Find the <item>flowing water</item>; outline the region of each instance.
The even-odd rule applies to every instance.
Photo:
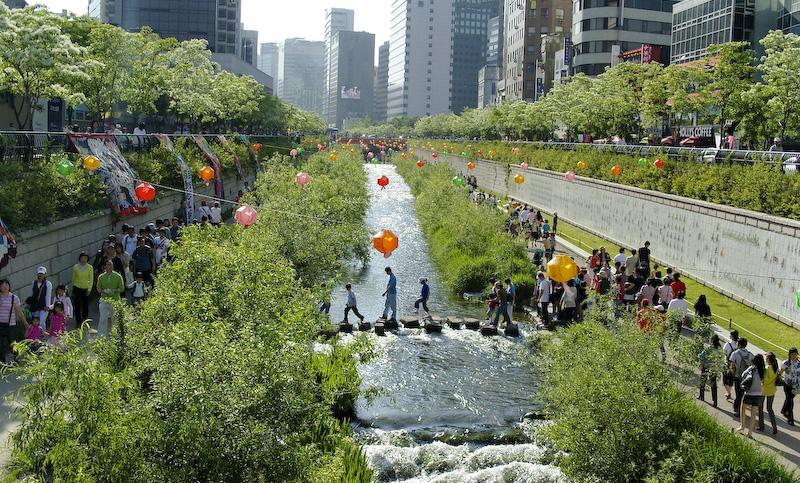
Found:
[[[364,388],[377,387],[382,389],[381,395],[370,404],[362,398],[357,405],[356,435],[363,444],[370,464],[380,481],[470,481],[481,482],[504,481],[534,482],[563,480],[563,476],[557,468],[542,463],[544,448],[525,437],[530,428],[519,422],[523,415],[538,408],[534,400],[537,382],[530,369],[524,366],[519,352],[525,350],[523,338],[485,337],[472,330],[453,330],[445,327],[442,333],[429,335],[420,329],[401,330],[397,333],[374,338],[380,356],[360,367]],[[434,314],[482,317],[486,307],[451,298],[436,273],[418,222],[409,188],[391,165],[367,165],[371,202],[367,217],[368,228],[375,232],[388,227],[399,236],[400,247],[388,259],[374,251],[369,266],[355,272],[351,281],[358,300],[358,308],[368,321],[373,322],[382,314],[387,278],[383,268],[391,266],[398,279],[398,317],[414,312],[413,303],[420,291],[419,277],[428,277],[431,290],[429,307]],[[332,301],[332,320],[339,321],[346,298],[344,288],[336,289]],[[382,175],[390,177],[390,185],[382,191],[375,181]]]

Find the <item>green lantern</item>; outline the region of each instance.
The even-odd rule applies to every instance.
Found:
[[[301,147],[297,147],[297,151],[298,155],[301,155],[304,151],[305,150]]]
[[[467,152],[463,151],[462,150],[461,155],[462,157],[466,157],[468,156]]]
[[[379,164],[381,162],[379,158],[378,157],[374,157],[371,159],[371,163],[374,164]]]
[[[638,160],[638,164],[641,166],[646,166],[649,164],[647,159],[643,158],[641,158]]]
[[[452,178],[452,182],[454,186],[460,187],[464,186],[464,180],[460,176],[456,176]]]
[[[75,165],[71,161],[67,159],[63,159],[57,164],[56,169],[57,171],[62,177],[66,177],[72,174],[76,170]]]

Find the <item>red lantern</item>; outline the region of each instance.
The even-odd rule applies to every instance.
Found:
[[[156,191],[154,187],[150,184],[146,182],[142,182],[135,187],[135,193],[138,199],[144,202],[149,202],[153,200],[156,195]]]
[[[204,166],[200,171],[199,174],[200,178],[204,180],[202,181],[208,182],[215,178],[215,173],[214,169],[208,166]]]
[[[424,167],[425,163],[424,161],[420,160],[418,161],[417,161],[416,165],[420,168]]]
[[[399,245],[399,239],[390,229],[384,229],[374,236],[372,240],[373,247],[379,252],[383,254],[385,258],[389,257],[393,251],[397,249]]]
[[[660,169],[664,167],[664,161],[660,159],[657,159],[654,164],[655,164],[656,167]]]
[[[377,179],[377,184],[383,189],[388,185],[390,181],[388,177],[384,175]]]
[[[432,152],[432,156],[434,159],[438,158],[438,154],[434,152],[433,154]]]
[[[616,165],[612,167],[611,171],[613,176],[620,176],[622,169],[620,166]]]
[[[478,151],[478,155],[481,156],[483,156],[483,152],[482,149],[479,149]]]
[[[257,219],[257,211],[249,205],[244,205],[236,210],[234,217],[238,224],[246,228],[256,223]]]

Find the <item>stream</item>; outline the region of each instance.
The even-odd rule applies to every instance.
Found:
[[[523,363],[525,324],[521,324],[522,338],[486,337],[475,331],[444,328],[441,334],[427,334],[421,329],[403,329],[380,338],[372,333],[379,356],[359,368],[365,389],[378,386],[382,394],[370,403],[362,397],[357,404],[354,430],[379,481],[496,482],[506,481],[523,482],[563,481],[564,477],[558,468],[543,462],[545,447],[528,438],[533,422],[519,423],[522,416],[539,408],[534,399],[537,383],[534,373]],[[358,300],[358,309],[372,323],[382,314],[387,278],[383,268],[390,265],[398,279],[398,317],[414,313],[413,303],[420,291],[419,277],[428,277],[431,293],[429,308],[435,315],[483,318],[486,306],[471,304],[450,295],[437,275],[416,215],[413,194],[392,165],[366,165],[371,200],[366,219],[367,226],[373,233],[388,227],[399,236],[399,248],[387,259],[375,250],[367,267],[354,267],[351,281]],[[333,290],[331,318],[335,323],[341,320],[346,298],[344,287]],[[390,185],[382,191],[375,181],[384,174],[390,178]]]

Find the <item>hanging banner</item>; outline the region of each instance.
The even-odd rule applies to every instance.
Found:
[[[239,134],[239,138],[242,143],[244,143],[248,150],[248,156],[250,161],[255,164],[257,171],[262,171],[262,167],[258,159],[257,155],[253,149],[248,136],[244,134]]]
[[[162,147],[174,155],[181,170],[184,188],[186,206],[185,221],[187,225],[191,224],[194,220],[194,204],[193,181],[191,171],[180,153],[175,151],[173,142],[166,134],[155,134],[155,136],[160,142]]]
[[[223,183],[223,179],[221,167],[219,160],[204,137],[200,135],[193,136],[194,141],[200,148],[212,164],[215,171],[214,188],[215,186],[215,198],[224,199]]]
[[[8,264],[10,260],[16,257],[17,251],[16,240],[5,223],[0,218],[0,270]]]
[[[229,141],[227,140],[225,135],[218,135],[217,137],[219,141],[228,151],[231,155],[234,161],[239,179],[243,181],[245,179],[240,160],[238,156]]]
[[[135,187],[139,176],[131,167],[120,151],[113,135],[95,134],[69,134],[70,141],[82,157],[92,155],[100,161],[100,167],[96,172],[102,182],[106,187],[112,208],[119,217],[130,216],[147,212],[147,205],[138,199],[135,193]]]

